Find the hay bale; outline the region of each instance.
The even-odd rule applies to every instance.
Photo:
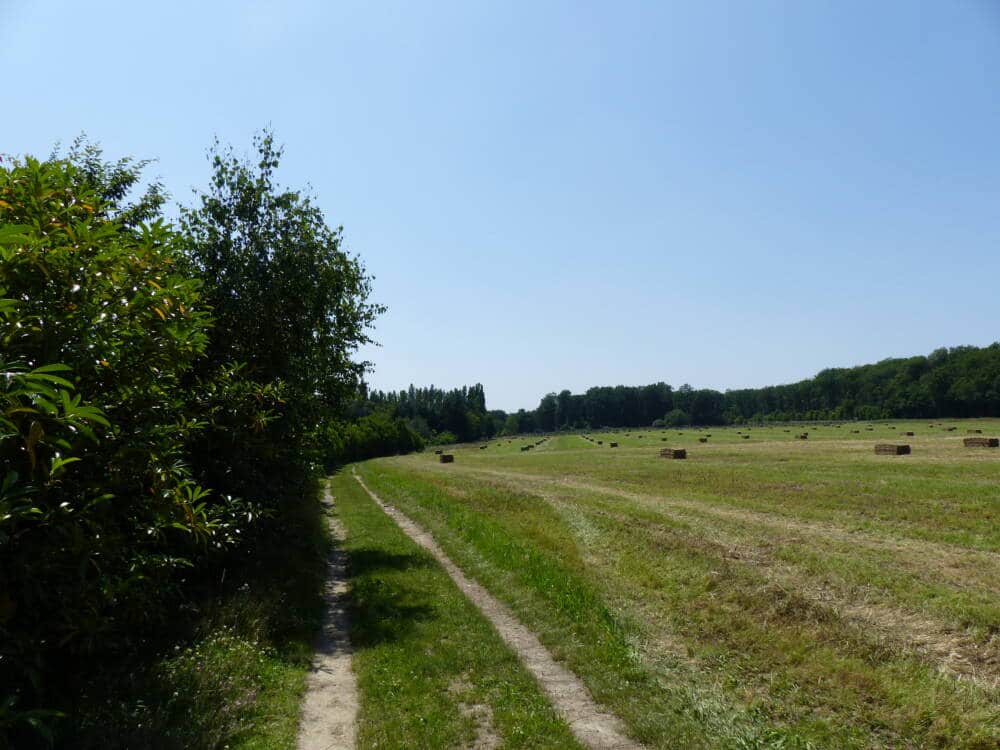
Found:
[[[963,443],[964,447],[980,447],[993,448],[1000,447],[1000,439],[996,438],[978,437],[969,437],[963,439]]]
[[[966,434],[981,434],[983,430],[979,429],[968,429]]]
[[[603,445],[603,441],[602,440],[598,440],[600,441],[597,441],[598,446],[599,445]]]
[[[667,438],[665,437],[661,437],[661,441],[667,441]]]
[[[808,438],[808,433],[801,433],[796,436],[797,439],[803,440],[807,440]]]
[[[698,439],[700,443],[706,443],[708,442],[708,438],[706,437],[699,437]]]
[[[744,435],[741,435],[742,439],[750,439],[750,435],[748,434]]]
[[[454,454],[446,454],[442,453],[439,457],[440,463],[454,463]]]
[[[662,448],[659,455],[664,458],[675,459],[686,459],[686,449]]]
[[[617,448],[619,444],[617,443],[619,442],[610,442],[610,444],[609,444],[611,448]]]
[[[957,430],[957,427],[952,426],[947,428],[946,427],[946,431],[952,432]]]
[[[443,454],[443,450],[439,449],[438,449],[434,451],[435,455],[441,455]]]
[[[911,453],[910,445],[884,444],[875,444],[875,451],[876,455],[907,455]]]
[[[900,434],[907,436],[914,436],[914,432],[912,431],[907,431]]]

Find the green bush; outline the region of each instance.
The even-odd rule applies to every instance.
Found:
[[[332,423],[327,426],[326,444],[327,448],[326,462],[328,470],[342,464],[380,456],[400,454],[423,450],[424,441],[409,425],[406,420],[392,415],[389,411],[383,410],[360,418],[350,423]]]
[[[189,275],[175,235],[161,222],[129,228],[109,216],[110,209],[79,168],[63,160],[40,162],[29,158],[0,168],[0,358],[3,368],[0,449],[4,464],[0,496],[0,676],[9,695],[0,715],[0,732],[12,731],[20,708],[30,710],[61,687],[50,672],[53,661],[79,659],[96,651],[130,647],[130,638],[142,624],[168,616],[158,603],[173,586],[173,574],[203,551],[229,509],[207,501],[208,493],[195,481],[185,456],[185,443],[205,425],[188,414],[184,380],[206,346],[210,317],[200,298],[200,283]]]
[[[691,421],[690,417],[685,411],[678,409],[673,409],[664,416],[663,423],[667,426],[674,427],[690,425]]]
[[[437,433],[431,438],[431,443],[437,445],[443,445],[454,444],[458,442],[458,437],[449,431],[445,430]]]
[[[256,141],[259,160],[253,164],[215,150],[211,188],[176,230],[157,218],[165,196],[156,183],[135,201],[128,201],[144,163],[125,159],[106,164],[99,148],[77,141],[68,158],[11,160],[0,166],[0,562],[0,742],[26,748],[94,728],[85,715],[54,723],[59,711],[72,712],[104,677],[132,686],[171,682],[151,672],[150,651],[191,638],[198,614],[215,610],[236,581],[263,580],[271,569],[285,584],[288,571],[306,559],[316,570],[295,572],[303,582],[322,576],[322,557],[302,548],[302,531],[318,518],[316,477],[326,464],[420,449],[423,441],[402,420],[381,412],[353,421],[345,418],[367,365],[352,359],[381,307],[367,302],[371,282],[359,260],[341,251],[341,232],[330,228],[309,198],[273,185],[280,152],[266,133]],[[112,712],[118,737],[136,736],[145,709]],[[200,718],[234,710],[225,695]],[[307,611],[319,584],[296,597]],[[182,660],[172,674],[197,682]],[[152,711],[164,721],[177,712],[168,705]],[[223,735],[239,731],[238,723],[218,728]]]

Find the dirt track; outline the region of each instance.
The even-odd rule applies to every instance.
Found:
[[[593,700],[588,690],[574,674],[556,662],[534,633],[527,629],[508,609],[481,586],[471,580],[452,562],[429,534],[400,511],[385,502],[369,489],[362,479],[355,473],[355,478],[367,493],[401,528],[412,539],[430,552],[444,568],[459,588],[483,613],[491,622],[504,640],[536,678],[556,708],[566,720],[577,739],[586,746],[598,750],[629,750],[641,748],[639,744],[628,738],[618,718],[600,708]]]
[[[347,612],[349,594],[344,554],[335,546],[328,560],[328,577],[325,590],[326,611],[304,698],[297,745],[299,750],[353,750],[355,745],[358,698],[356,680],[352,667],[352,651],[349,638],[349,622]],[[334,536],[338,543],[345,537],[345,530],[331,514],[329,521]],[[333,502],[328,490],[323,501],[329,508]]]

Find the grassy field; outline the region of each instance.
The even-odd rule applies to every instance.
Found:
[[[451,558],[511,608],[587,684],[596,699],[621,716],[633,736],[653,747],[810,748],[996,748],[1000,738],[1000,450],[962,447],[968,429],[1000,436],[1000,420],[946,420],[787,427],[644,430],[554,436],[529,452],[520,449],[536,439],[519,438],[454,448],[455,464],[439,464],[432,453],[367,462],[358,468],[371,487],[431,531]],[[911,444],[909,456],[875,456],[875,441]],[[657,451],[663,446],[688,448],[688,460],[661,460]]]

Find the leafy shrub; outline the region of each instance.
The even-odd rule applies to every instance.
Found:
[[[351,359],[381,307],[367,302],[371,282],[359,260],[341,251],[341,230],[329,228],[309,198],[272,184],[280,153],[266,133],[257,140],[259,161],[255,165],[216,150],[212,186],[196,209],[185,211],[179,232],[157,218],[165,196],[155,182],[138,200],[128,202],[144,162],[104,162],[100,149],[77,141],[68,159],[12,160],[0,166],[0,576],[0,742],[25,747],[50,737],[57,709],[74,706],[81,686],[101,674],[134,676],[127,668],[143,662],[151,648],[190,632],[189,621],[226,595],[228,580],[267,577],[260,561],[268,559],[287,589],[287,565],[302,567],[302,529],[318,516],[316,477],[324,464],[421,448],[423,442],[402,420],[380,413],[349,423],[344,405],[356,395],[365,364]],[[170,698],[151,714],[138,705],[116,716],[124,738],[147,716],[169,716]],[[227,665],[241,653],[238,645],[214,650]],[[310,584],[298,599],[319,602],[319,589]],[[180,660],[175,673],[193,684],[196,676]],[[309,553],[307,563],[322,575],[322,557]],[[87,723],[78,716],[64,728],[71,735]],[[220,719],[220,736],[239,731]],[[218,715],[235,709],[222,695]],[[296,580],[314,580],[300,570]]]
[[[401,454],[422,450],[425,442],[410,426],[407,421],[399,417],[395,417],[386,409],[360,418],[350,423],[332,423],[327,426],[327,435],[326,439],[327,451],[326,462],[329,470],[341,464],[380,456]]]
[[[689,416],[685,411],[678,409],[673,409],[665,415],[663,421],[665,425],[670,427],[685,426],[690,424],[691,420]]]
[[[203,549],[225,512],[207,502],[185,459],[185,442],[204,425],[187,414],[183,381],[206,346],[210,317],[201,301],[198,281],[186,274],[176,235],[160,222],[129,229],[108,216],[109,209],[81,171],[66,161],[41,162],[28,158],[0,169],[0,357],[3,361],[0,448],[4,466],[0,496],[0,674],[10,696],[6,721],[9,730],[17,705],[30,707],[59,684],[50,684],[49,663],[55,660],[72,660],[102,649],[127,646],[136,625],[167,616],[155,603],[172,587],[172,575]]]

